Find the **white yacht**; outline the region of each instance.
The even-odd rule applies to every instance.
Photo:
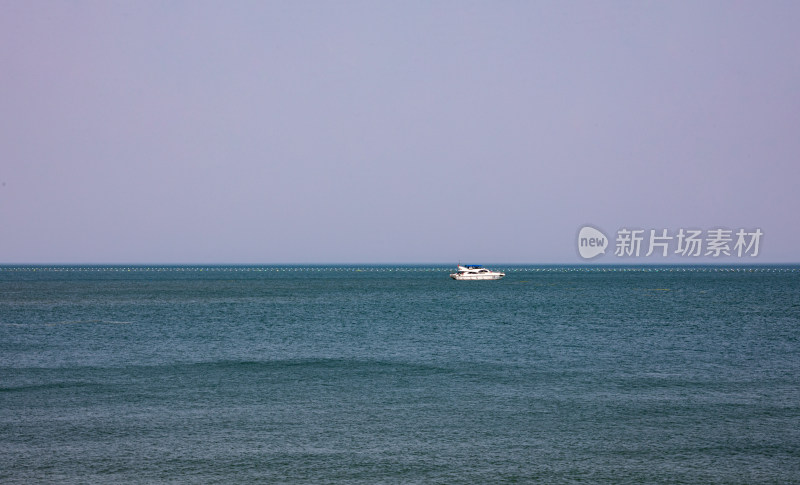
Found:
[[[456,280],[496,280],[505,276],[505,273],[492,271],[482,267],[481,265],[459,265],[457,266],[458,270],[456,273],[450,274],[450,277]]]

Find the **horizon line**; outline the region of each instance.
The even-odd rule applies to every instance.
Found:
[[[240,267],[255,266],[453,266],[459,263],[445,262],[257,262],[236,263],[218,262],[0,262],[0,267],[39,266],[134,266],[138,267],[151,266],[178,266],[213,267],[236,266]],[[697,265],[720,266],[793,265],[800,265],[800,261],[792,262],[782,261],[762,262],[754,261],[750,262],[736,261],[698,261],[694,262],[674,261],[655,262],[651,261],[639,262],[626,261],[613,263],[593,262],[499,262],[479,263],[484,266],[496,265],[494,266],[585,266],[589,267],[612,266],[693,266]]]

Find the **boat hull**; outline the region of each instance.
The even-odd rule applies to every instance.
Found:
[[[468,280],[498,280],[504,277],[506,275],[502,273],[490,274],[461,274],[455,273],[450,275],[450,277],[455,280],[461,280],[459,281]]]

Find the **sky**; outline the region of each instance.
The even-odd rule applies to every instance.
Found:
[[[792,1],[341,1],[7,1],[0,17],[0,263],[422,263],[427,262],[580,263],[576,234],[587,223],[610,238],[610,250],[587,263],[800,262],[798,215],[800,207],[800,3]],[[679,257],[618,257],[612,254],[616,233],[623,228],[676,232],[683,228],[763,231],[756,257]]]

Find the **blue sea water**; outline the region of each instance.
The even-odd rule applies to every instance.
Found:
[[[800,266],[599,267],[539,266],[502,267],[509,275],[497,282],[456,282],[447,277],[452,268],[439,266],[127,266],[0,266],[0,483],[800,483]]]

